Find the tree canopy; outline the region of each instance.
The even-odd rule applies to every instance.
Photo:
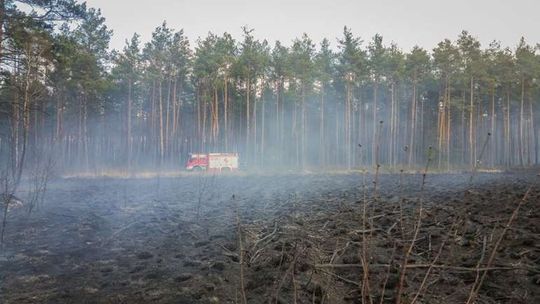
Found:
[[[191,45],[183,30],[170,28],[165,21],[155,28],[150,41],[143,43],[137,33],[127,40],[122,50],[108,50],[112,33],[100,11],[72,0],[6,0],[0,8],[1,62],[0,147],[2,157],[14,167],[26,157],[24,151],[52,147],[61,167],[90,170],[102,167],[142,167],[156,163],[178,167],[189,152],[237,151],[250,166],[314,168],[367,166],[375,164],[393,166],[406,164],[412,167],[425,163],[427,147],[432,146],[442,168],[472,166],[483,160],[493,166],[536,165],[540,155],[538,117],[540,94],[540,49],[522,38],[514,47],[501,46],[496,40],[485,48],[470,32],[462,31],[454,40],[445,38],[431,50],[416,46],[407,52],[394,43],[387,44],[379,33],[364,42],[346,26],[338,39],[324,39],[318,44],[305,33],[292,41],[271,43],[256,38],[254,30],[244,26],[242,37],[235,38],[228,33],[209,33]],[[481,145],[490,133],[489,151],[484,156]]]

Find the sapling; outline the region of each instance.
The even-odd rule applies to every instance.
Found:
[[[517,205],[513,212],[496,242],[487,261],[486,266],[484,271],[477,284],[475,284],[471,290],[466,304],[474,303],[482,286],[485,279],[487,275],[488,270],[492,265],[494,261],[495,257],[507,231],[509,230],[517,216],[521,208],[527,201],[533,186],[531,185],[527,190],[522,198]]]
[[[399,219],[401,234],[402,234],[402,238],[404,238],[404,229],[403,212],[403,202],[404,198],[403,191],[403,179],[404,169],[403,166],[400,170],[399,181],[399,213],[400,219]],[[408,146],[404,146],[403,151],[404,149],[405,154],[407,154],[408,148]]]
[[[463,197],[464,202],[468,200],[469,198],[469,194],[471,194],[471,190],[473,185],[473,182],[477,172],[477,170],[482,161],[484,153],[491,135],[492,134],[488,132],[482,148],[478,158],[475,163],[474,167],[472,168],[468,183],[466,189],[464,193],[464,199]],[[468,217],[466,208],[462,208],[462,209],[459,213],[459,218],[463,221],[462,230],[466,230],[467,223],[466,218]]]
[[[481,272],[480,267],[482,264],[484,260],[487,246],[487,237],[488,236],[484,235],[483,239],[481,256],[476,265],[476,275],[474,283],[472,284],[472,288],[469,294],[469,298],[470,298],[475,289],[481,277]]]
[[[380,299],[380,304],[383,304],[384,302],[384,296],[386,289],[386,285],[387,287],[388,280],[391,274],[392,265],[396,251],[396,243],[394,242],[393,248],[391,256],[389,260],[389,264],[388,265],[387,270],[384,281],[383,282]]]
[[[240,216],[240,212],[239,207],[234,194],[233,194],[231,198],[234,204],[236,211],[236,219],[238,239],[239,249],[239,254],[240,274],[239,272],[240,280],[240,292],[242,303],[245,304],[247,303],[247,299],[245,290],[244,277],[244,249],[242,237],[242,230]]]
[[[424,292],[424,288],[431,273],[431,272],[436,265],[444,249],[446,244],[450,238],[451,234],[452,236],[452,231],[454,230],[457,225],[457,221],[454,221],[445,238],[440,246],[438,251],[431,263],[430,263],[426,272],[420,286],[410,304],[415,304],[418,299]]]
[[[359,157],[358,161],[359,165],[359,168],[362,168],[364,162],[363,161],[362,145],[360,144],[358,144],[358,151]]]
[[[55,166],[55,162],[53,156],[51,152],[41,151],[35,158],[34,156],[35,162],[34,166],[30,169],[29,176],[29,180],[28,215],[32,212],[34,208],[38,208],[43,203],[48,184],[50,180]]]
[[[7,215],[12,198],[12,196],[9,192],[9,180],[7,171],[3,171],[2,173],[1,180],[2,193],[0,198],[2,201],[4,205],[3,206],[3,217],[1,230],[0,235],[0,249],[2,249],[4,244],[4,236],[7,220]]]
[[[215,179],[215,174],[212,175],[212,179],[209,185],[209,180],[207,175],[206,174],[202,174],[198,176],[197,183],[198,196],[196,209],[196,217],[198,221],[200,218],[200,213],[204,196],[208,191],[209,187],[213,191],[213,186]]]
[[[483,157],[484,154],[490,138],[492,133],[488,132],[485,140],[482,147],[481,152],[478,159],[475,161],[475,165],[473,166],[471,174],[469,180],[469,187],[473,186],[472,185],[473,180],[477,172],[478,168],[482,161]]]
[[[396,297],[396,304],[401,304],[401,296],[403,292],[405,280],[405,277],[408,261],[416,242],[420,229],[422,222],[423,212],[423,208],[424,192],[426,179],[430,164],[432,160],[432,149],[431,145],[428,149],[428,157],[424,171],[422,175],[422,181],[419,200],[418,216],[416,225],[414,230],[413,237],[405,253],[401,267],[400,272],[399,282]]]
[[[379,129],[377,133],[376,146],[374,158],[375,158],[375,164],[376,166],[375,171],[374,188],[374,198],[375,202],[377,200],[378,192],[378,181],[380,168],[381,166],[379,160],[380,139],[381,131],[383,123],[382,119],[379,123]]]
[[[370,287],[368,255],[368,238],[366,235],[367,209],[366,185],[365,182],[365,171],[363,171],[362,176],[363,199],[362,218],[362,248],[360,256],[360,259],[363,266],[362,268],[363,272],[361,284],[358,285],[361,286],[361,290],[362,302],[364,303],[367,301],[372,302],[370,291]],[[360,155],[362,155],[361,150],[360,151]],[[358,146],[361,148],[361,145]]]

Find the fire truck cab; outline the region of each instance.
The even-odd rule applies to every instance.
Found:
[[[186,170],[191,171],[204,171],[208,170],[227,171],[234,171],[238,169],[238,153],[190,153],[189,158],[186,164]]]

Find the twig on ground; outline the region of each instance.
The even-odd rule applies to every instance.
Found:
[[[518,270],[524,270],[533,272],[540,273],[540,268],[532,266],[520,265],[501,265],[486,267],[471,267],[455,266],[439,264],[407,264],[406,269],[432,268],[449,270],[453,270],[463,272],[475,272],[478,270],[482,271],[501,270],[513,271]],[[314,267],[323,269],[326,268],[361,268],[364,266],[361,264],[315,264]],[[370,264],[370,267],[379,268],[385,268],[391,266],[390,264]]]

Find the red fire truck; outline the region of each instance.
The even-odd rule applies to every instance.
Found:
[[[238,153],[191,153],[188,160],[186,164],[186,169],[191,171],[215,170],[220,171],[234,171],[238,169],[238,160],[239,158]]]

